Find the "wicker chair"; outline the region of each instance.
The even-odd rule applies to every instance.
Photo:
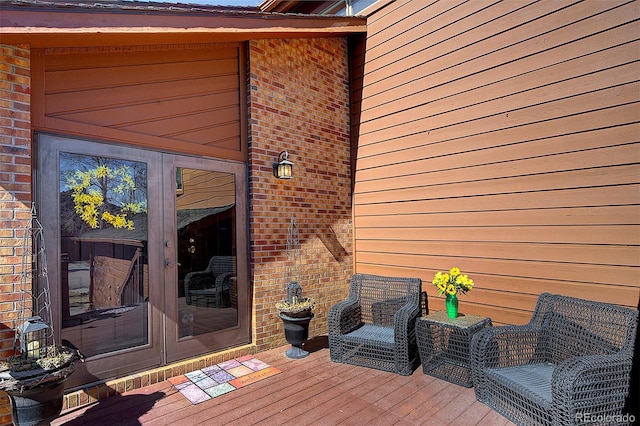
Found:
[[[328,332],[330,355],[332,361],[362,366],[396,373],[402,375],[410,375],[420,363],[414,328],[416,319],[421,316],[421,280],[417,278],[401,278],[356,274],[351,279],[349,298],[332,306],[328,316]]]
[[[592,423],[597,419],[608,419],[603,423],[624,423],[623,409],[629,390],[634,341],[638,319],[638,311],[610,304],[545,293],[540,295],[531,320],[527,325],[494,327],[482,330],[473,337],[471,347],[472,372],[477,399],[517,424],[566,425]]]
[[[234,276],[235,261],[235,257],[231,256],[213,256],[210,260],[207,268],[203,271],[196,271],[186,274],[184,282],[186,301],[187,305],[210,306],[220,308],[228,306],[230,302],[231,281]]]

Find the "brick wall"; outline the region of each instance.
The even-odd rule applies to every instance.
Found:
[[[252,41],[249,46],[248,63],[249,144],[250,248],[253,289],[255,333],[253,338],[259,351],[286,344],[282,324],[274,304],[285,297],[287,275],[286,232],[292,216],[296,219],[302,246],[300,282],[306,295],[316,299],[315,317],[310,325],[310,336],[326,335],[327,314],[330,306],[346,297],[352,269],[351,192],[349,133],[348,76],[345,38],[277,40]],[[30,71],[28,47],[0,45],[0,219],[0,359],[7,356],[12,345],[17,291],[22,240],[21,230],[30,217],[31,188]],[[272,175],[272,165],[281,150],[287,150],[294,165],[294,180],[277,180]],[[6,396],[0,395],[0,425],[11,424],[10,408]]]
[[[16,305],[19,287],[19,266],[21,262],[23,236],[20,230],[24,228],[30,218],[31,190],[31,142],[30,119],[30,51],[26,47],[0,45],[0,190],[0,256],[0,360],[12,354],[14,322],[17,316]],[[11,424],[10,407],[6,395],[2,394],[0,398],[0,424]]]
[[[286,236],[291,217],[295,216],[301,244],[301,273],[298,278],[305,295],[316,299],[315,317],[310,324],[310,336],[326,335],[327,315],[330,306],[346,297],[348,290],[347,282],[352,272],[351,196],[349,132],[349,97],[346,38],[323,38],[319,39],[264,40],[250,42],[248,55],[249,161],[251,268],[254,290],[255,340],[259,350],[285,344],[283,327],[274,304],[286,296],[287,276]],[[271,170],[279,152],[287,149],[294,164],[294,179],[280,180],[273,177]]]

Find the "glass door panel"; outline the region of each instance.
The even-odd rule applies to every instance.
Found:
[[[247,261],[245,164],[161,153],[139,148],[125,147],[48,135],[38,135],[37,200],[47,248],[47,261],[50,280],[54,331],[62,344],[78,348],[86,359],[68,381],[68,387],[130,373],[250,342],[250,306]]]
[[[167,350],[169,360],[200,354],[249,341],[248,300],[248,283],[246,269],[246,239],[241,231],[245,223],[244,204],[244,166],[239,164],[194,158],[164,155],[165,174],[170,179],[175,179],[175,189],[171,195],[165,195],[166,200],[172,199],[176,204],[164,212],[174,211],[174,215],[165,219],[167,232],[167,268],[175,271],[175,285],[167,287],[167,311],[173,313],[169,318],[167,330]]]
[[[147,163],[94,155],[84,155],[66,152],[59,152],[59,165],[60,247],[63,255],[61,264],[62,340],[79,349],[85,358],[149,344],[148,312],[149,281],[148,276]]]
[[[44,228],[55,337],[64,345],[78,348],[85,358],[65,385],[70,387],[163,365],[163,295],[162,230],[156,226],[162,223],[161,154],[145,150],[40,134],[37,139],[38,153],[36,181],[39,216]]]
[[[176,196],[176,204],[178,276],[178,305],[180,322],[179,337],[194,336],[238,326],[237,294],[237,269],[235,239],[236,226],[235,203],[235,178],[233,174],[221,172],[178,167],[177,172],[181,186]]]

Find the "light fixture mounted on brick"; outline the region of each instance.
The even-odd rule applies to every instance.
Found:
[[[276,178],[281,179],[293,179],[293,163],[288,160],[289,155],[287,151],[281,151],[278,157],[278,162],[273,164],[273,173]]]

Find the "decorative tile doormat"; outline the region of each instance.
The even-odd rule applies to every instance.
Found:
[[[250,384],[281,372],[277,369],[249,355],[227,361],[208,367],[168,379],[171,384],[193,404],[198,404]]]

